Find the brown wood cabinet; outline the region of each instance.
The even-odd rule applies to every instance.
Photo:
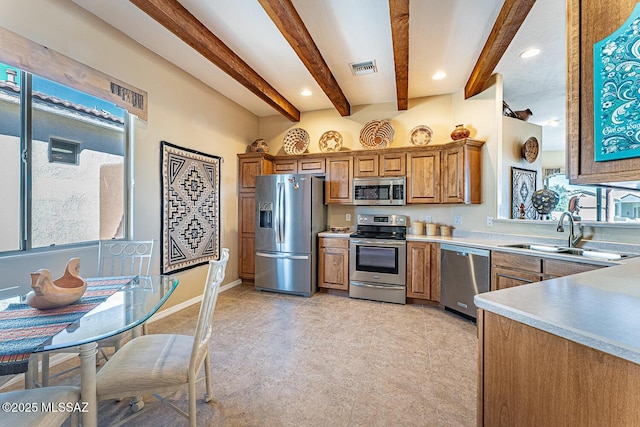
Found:
[[[344,156],[330,157],[326,158],[325,194],[325,204],[352,204],[353,200],[353,192],[352,188],[353,176],[353,156]]]
[[[543,280],[542,269],[542,260],[540,257],[510,253],[506,252],[494,251],[491,254],[491,290],[497,290],[529,283],[537,282]]]
[[[273,174],[273,161],[260,153],[248,153],[246,154],[239,154],[239,171],[238,188],[239,192],[255,192],[255,177],[262,174]]]
[[[481,203],[482,161],[481,150],[481,146],[467,144],[443,150],[442,155],[442,203],[454,203],[477,204]]]
[[[298,161],[295,159],[276,159],[274,162],[274,174],[298,174]]]
[[[570,0],[567,3],[567,51],[568,55],[567,106],[567,135],[570,149],[568,169],[570,180],[574,183],[602,183],[640,180],[640,158],[595,162],[594,151],[594,83],[593,67],[594,63],[593,50],[594,43],[603,39],[615,31],[627,20],[637,3],[637,0],[615,0],[615,7],[609,2]]]
[[[397,153],[384,153],[379,156],[379,175],[384,177],[385,176],[406,176],[406,153],[402,152]]]
[[[360,154],[354,155],[354,172],[353,174],[355,178],[368,177],[378,177],[379,173],[379,161],[378,154],[373,154],[370,153],[366,154]]]
[[[317,158],[294,159],[288,158],[277,158],[274,162],[274,173],[279,174],[311,174],[324,175],[325,171],[325,160],[322,156]]]
[[[298,165],[298,173],[303,174],[307,173],[309,174],[324,175],[326,171],[325,166],[325,157],[309,157],[302,159],[298,159],[297,163]]]
[[[407,274],[406,278],[407,290],[406,296],[410,298],[414,298],[430,300],[439,302],[440,298],[440,245],[437,243],[410,241],[407,244]]]
[[[545,279],[550,278],[566,276],[594,270],[605,267],[606,266],[586,263],[568,262],[563,260],[545,259],[543,261],[543,270],[545,277]]]
[[[245,153],[237,155],[239,159],[238,194],[238,243],[239,277],[242,279],[253,280],[255,271],[255,207],[255,186],[256,176],[264,174],[272,174],[274,171],[274,166],[273,157],[262,153]]]
[[[479,310],[477,322],[479,339],[478,366],[478,426],[638,426],[640,418],[640,407],[636,401],[640,391],[640,365],[574,342],[484,310]]]
[[[367,152],[367,154],[358,154],[354,155],[354,177],[359,178],[364,177],[406,176],[406,153],[402,152],[393,152],[378,154]]]
[[[407,203],[439,203],[441,199],[440,176],[440,167],[441,155],[440,151],[426,151],[422,152],[409,153],[407,156]]]
[[[318,286],[321,288],[327,288],[345,290],[349,290],[349,279],[348,275],[349,269],[349,239],[343,238],[319,237],[319,244],[318,273]]]
[[[493,251],[491,255],[491,290],[497,290],[506,288],[540,281],[556,277],[566,276],[605,267],[601,265],[538,257],[534,256],[497,251]]]

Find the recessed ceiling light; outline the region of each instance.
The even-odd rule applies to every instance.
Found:
[[[312,92],[310,90],[304,89],[306,90],[302,90],[300,94],[303,96],[307,97],[312,95]]]
[[[551,119],[544,122],[543,121],[543,125],[554,126],[558,126],[561,122],[561,120],[557,119]]]
[[[437,71],[432,77],[432,79],[437,80],[443,79],[448,75],[443,71]]]
[[[539,54],[540,53],[540,49],[536,48],[529,48],[520,53],[520,55],[519,56],[524,59],[533,57]]]

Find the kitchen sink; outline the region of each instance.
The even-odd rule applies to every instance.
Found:
[[[529,243],[520,243],[516,244],[511,244],[499,245],[502,247],[522,249],[526,249],[535,251],[544,252],[561,253],[563,254],[580,256],[593,259],[612,260],[618,260],[632,256],[633,255],[604,251],[569,247],[537,244]]]

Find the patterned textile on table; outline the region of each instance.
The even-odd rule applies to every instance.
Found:
[[[162,140],[161,145],[162,157],[161,168],[162,174],[161,269],[162,274],[179,271],[198,266],[219,258],[220,248],[220,199],[220,168],[221,158],[176,146]]]
[[[69,325],[77,321],[85,314],[104,301],[110,296],[136,278],[136,276],[128,276],[126,277],[114,277],[85,279],[87,283],[87,288],[81,299],[70,305],[58,308],[46,310],[35,309],[24,303],[12,303],[3,310],[0,310],[0,375],[6,375],[27,372],[30,354],[40,347],[50,339]]]

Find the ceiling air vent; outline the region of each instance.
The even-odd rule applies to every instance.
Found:
[[[351,68],[352,72],[354,76],[369,74],[375,73],[377,72],[377,68],[374,60],[369,60],[371,61],[367,61],[355,63],[351,63],[349,64]]]

